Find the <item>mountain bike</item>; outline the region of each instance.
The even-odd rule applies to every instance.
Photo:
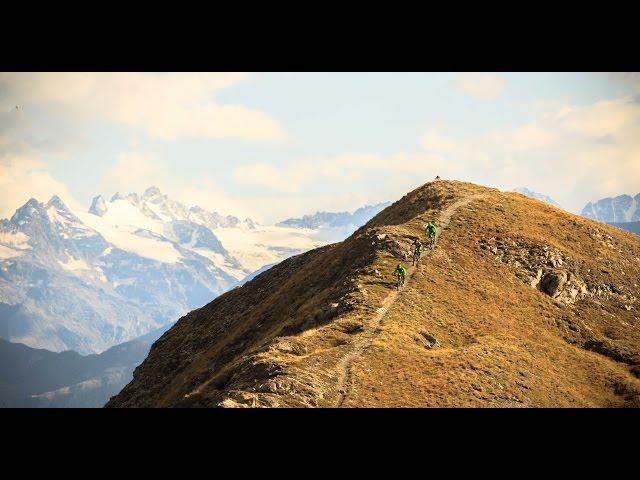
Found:
[[[397,280],[396,284],[397,290],[400,290],[401,287],[404,286],[405,276],[403,275],[397,275]]]
[[[434,248],[436,241],[436,235],[434,234],[430,234],[429,237],[429,248],[432,249]]]
[[[412,265],[416,267],[420,259],[421,253],[420,251],[416,251],[413,255],[413,258]]]

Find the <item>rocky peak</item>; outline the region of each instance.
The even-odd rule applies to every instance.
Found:
[[[45,206],[47,208],[52,207],[56,209],[57,210],[64,211],[68,211],[67,207],[64,203],[59,196],[55,195],[50,199]]]
[[[11,218],[11,222],[15,224],[22,224],[27,222],[34,217],[44,215],[44,206],[40,203],[34,198],[31,198],[21,207],[17,209],[13,216]]]
[[[93,198],[92,203],[89,209],[89,213],[99,216],[103,216],[107,211],[107,206],[105,201],[101,194]]]
[[[116,192],[112,197],[110,201],[111,202],[113,202],[119,200],[126,200],[128,201],[135,206],[137,206],[140,200],[139,196],[135,193],[129,193],[125,195],[119,192]]]
[[[162,196],[162,194],[159,188],[155,186],[150,186],[150,187],[146,189],[142,197],[144,199],[150,199],[150,198]]]

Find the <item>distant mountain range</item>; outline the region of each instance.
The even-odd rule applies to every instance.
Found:
[[[356,229],[363,225],[370,219],[385,208],[391,204],[391,202],[383,202],[375,205],[367,205],[356,210],[352,213],[346,212],[317,212],[312,215],[305,215],[300,218],[289,218],[277,224],[278,226],[300,228],[314,229],[321,228],[334,228],[353,227]]]
[[[532,191],[525,187],[517,187],[513,191],[545,202],[559,207],[560,206],[557,202],[547,195],[542,194]]]
[[[85,212],[72,212],[59,197],[54,196],[45,204],[32,198],[9,219],[0,221],[0,338],[54,351],[73,350],[83,354],[100,352],[112,346],[132,339],[167,324],[187,311],[205,303],[234,285],[251,270],[243,268],[225,249],[209,229],[195,222],[177,219],[158,221],[142,214],[146,207],[156,206],[159,214],[163,205],[154,204],[157,192],[148,189],[138,206],[128,199],[115,198],[101,216]],[[95,201],[93,207],[106,207]]]
[[[142,362],[148,353],[151,345],[169,326],[167,326],[137,339],[113,347],[98,355],[83,356],[73,351],[53,352],[43,349],[35,349],[22,344],[13,343],[0,339],[0,407],[100,407],[106,403],[110,397],[116,394],[131,380],[134,368]]]
[[[295,229],[261,225],[249,218],[242,220],[230,215],[226,216],[195,206],[188,208],[166,196],[157,187],[151,187],[142,194],[115,194],[108,202],[101,195],[94,198],[88,211],[71,210],[57,195],[44,204],[32,198],[9,219],[0,220],[0,338],[54,351],[73,350],[82,354],[97,353],[163,326],[190,310],[204,304],[235,285],[254,270],[327,242]]]
[[[150,187],[142,194],[114,194],[108,202],[101,194],[94,198],[88,211],[72,210],[56,195],[44,204],[32,198],[9,219],[0,220],[0,338],[6,340],[2,347],[7,368],[22,372],[10,381],[1,379],[0,404],[6,404],[9,398],[31,406],[96,405],[105,395],[128,381],[135,365],[146,355],[144,336],[162,330],[188,311],[203,305],[221,293],[247,281],[288,257],[345,237],[381,208],[365,207],[351,214],[326,213],[331,222],[311,222],[307,228],[293,221],[274,226],[262,225],[251,219],[219,214],[196,206],[188,208],[164,195],[157,187]],[[61,382],[16,387],[14,380],[22,375],[25,381],[50,364],[56,366]],[[101,370],[87,367],[82,375],[75,375],[79,364],[96,364],[95,354],[101,353],[111,359],[114,352],[133,352],[131,357]],[[135,339],[136,347],[124,346]],[[76,360],[60,362],[58,358]]]
[[[630,195],[621,195],[614,197],[609,197],[601,199],[595,202],[589,202],[582,210],[581,215],[590,218],[604,222],[611,223],[623,223],[640,221],[640,192],[633,197]]]

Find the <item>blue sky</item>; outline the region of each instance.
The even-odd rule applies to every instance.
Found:
[[[42,201],[55,192],[70,203],[87,206],[94,195],[143,190],[153,183],[178,200],[225,213],[251,216],[267,223],[318,210],[352,210],[366,203],[397,199],[412,188],[438,175],[509,189],[522,185],[551,196],[570,211],[578,212],[588,200],[640,190],[640,79],[634,74],[578,73],[260,73],[244,74],[160,73],[0,73],[0,215],[7,216],[32,195]]]

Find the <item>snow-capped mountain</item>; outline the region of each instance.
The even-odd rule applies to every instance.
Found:
[[[622,195],[615,197],[609,197],[593,202],[589,202],[582,210],[581,215],[590,218],[604,222],[611,223],[618,223],[640,221],[640,192],[633,197],[629,195]]]
[[[384,204],[360,209],[352,214],[319,214],[332,219],[327,221],[289,220],[277,225],[262,225],[252,220],[212,212],[198,206],[188,207],[170,198],[154,186],[141,194],[114,194],[109,201],[97,195],[87,211],[72,210],[56,195],[44,204],[32,198],[8,220],[0,220],[0,338],[54,351],[74,350],[82,354],[97,353],[173,322],[188,311],[205,304],[220,294],[237,285],[251,273],[298,253],[344,238],[383,208]]]
[[[100,195],[93,200],[89,213],[77,212],[83,222],[98,231],[108,240],[120,248],[164,262],[174,262],[179,254],[171,248],[171,244],[178,245],[182,249],[206,257],[217,267],[238,280],[269,263],[276,263],[291,255],[322,245],[323,241],[313,238],[312,232],[301,233],[298,229],[262,225],[249,218],[241,220],[237,217],[208,211],[199,206],[188,207],[168,197],[153,185],[140,196],[134,193],[124,195],[117,193],[107,202]]]
[[[163,194],[157,187],[153,186],[147,189],[141,197],[134,193],[125,194],[115,193],[108,204],[101,194],[94,198],[89,212],[101,217],[108,213],[110,208],[119,208],[118,201],[124,201],[136,208],[145,216],[151,219],[164,222],[171,221],[186,221],[205,226],[210,229],[225,227],[236,227],[243,226],[247,228],[255,228],[256,223],[248,217],[243,221],[233,215],[223,216],[216,212],[209,212],[199,206],[187,207]]]
[[[211,232],[196,225],[168,221],[166,235],[126,223],[111,223],[93,214],[72,213],[59,198],[55,196],[44,205],[33,198],[18,209],[10,220],[3,220],[0,229],[0,337],[34,347],[58,351],[71,349],[81,353],[99,352],[167,324],[194,307],[198,307],[236,284],[237,279],[227,271],[237,268],[246,275]],[[198,250],[216,256],[218,263],[229,267],[224,270]],[[101,221],[87,221],[93,217]]]
[[[520,187],[513,189],[513,191],[545,202],[559,207],[560,205],[554,200],[550,196],[535,192],[525,187]]]
[[[71,349],[83,354],[99,352],[174,321],[189,310],[203,305],[230,288],[256,269],[321,244],[296,230],[261,226],[249,219],[241,220],[197,207],[188,208],[151,187],[142,194],[116,194],[108,202],[101,196],[95,197],[88,211],[72,211],[56,195],[44,204],[33,198],[17,210],[10,220],[0,220],[0,337],[15,342],[56,351]],[[223,241],[233,247],[228,250],[223,245]]]

